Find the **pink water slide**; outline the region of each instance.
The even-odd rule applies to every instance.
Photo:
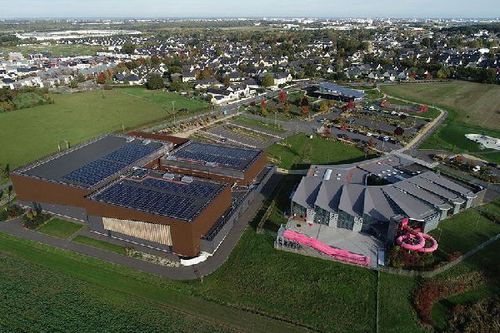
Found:
[[[317,240],[291,230],[285,230],[283,234],[284,238],[297,243],[314,248],[316,250],[332,257],[336,260],[359,265],[364,266],[368,266],[370,262],[370,258],[365,256],[350,252],[350,251],[339,249],[334,248],[324,243]]]
[[[408,226],[408,219],[406,218],[402,220],[400,229],[405,232],[396,239],[396,243],[400,246],[405,249],[426,253],[431,253],[437,250],[438,246],[437,241],[433,237],[429,235],[413,229]]]

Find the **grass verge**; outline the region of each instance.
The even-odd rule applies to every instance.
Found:
[[[65,239],[69,237],[75,233],[83,227],[81,224],[79,224],[63,220],[57,218],[53,218],[37,228],[37,231],[48,235],[56,237]]]

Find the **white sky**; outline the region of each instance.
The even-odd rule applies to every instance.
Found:
[[[334,0],[144,0],[140,1],[134,0],[0,0],[0,18],[72,17],[263,17],[267,16],[282,17],[290,16],[295,17],[403,17],[407,18],[420,17],[468,17],[500,17],[500,0],[350,0],[346,1]]]

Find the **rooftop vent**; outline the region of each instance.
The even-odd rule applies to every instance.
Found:
[[[193,178],[189,176],[183,176],[181,180],[183,182],[189,184],[193,182]]]
[[[323,180],[329,180],[332,174],[333,170],[331,169],[327,169],[323,177]]]
[[[175,178],[175,175],[171,173],[165,173],[162,177],[163,179],[172,180]]]

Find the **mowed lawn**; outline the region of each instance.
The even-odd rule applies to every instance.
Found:
[[[298,134],[288,138],[280,143],[270,146],[267,151],[270,159],[280,167],[286,169],[304,169],[308,168],[310,164],[337,164],[350,163],[365,159],[364,153],[358,148],[353,145],[347,144],[333,139],[328,140],[315,135],[311,140],[306,134]]]
[[[462,81],[444,83],[411,84],[383,86],[382,90],[387,94],[417,102],[438,106],[448,111],[448,116],[442,126],[423,142],[420,148],[425,149],[443,149],[457,153],[468,153],[489,161],[500,163],[500,152],[490,149],[482,149],[480,145],[466,138],[464,134],[477,133],[500,138],[500,117],[499,113],[500,107],[500,86],[496,85],[474,83]]]
[[[55,103],[0,114],[0,164],[10,163],[11,167],[16,167],[30,162],[57,151],[60,144],[64,149],[66,140],[73,146],[84,141],[110,132],[126,130],[164,119],[169,115],[165,107],[171,108],[169,101],[176,100],[176,109],[181,107],[190,110],[200,110],[208,104],[192,100],[176,94],[158,92],[154,93],[155,98],[142,98],[133,95],[140,94],[147,90],[140,88],[123,89],[119,89],[70,94],[57,94],[53,95]]]
[[[52,236],[65,239],[69,237],[81,229],[83,225],[76,223],[63,220],[57,218],[53,218],[44,224],[40,226],[37,230],[42,233]]]

